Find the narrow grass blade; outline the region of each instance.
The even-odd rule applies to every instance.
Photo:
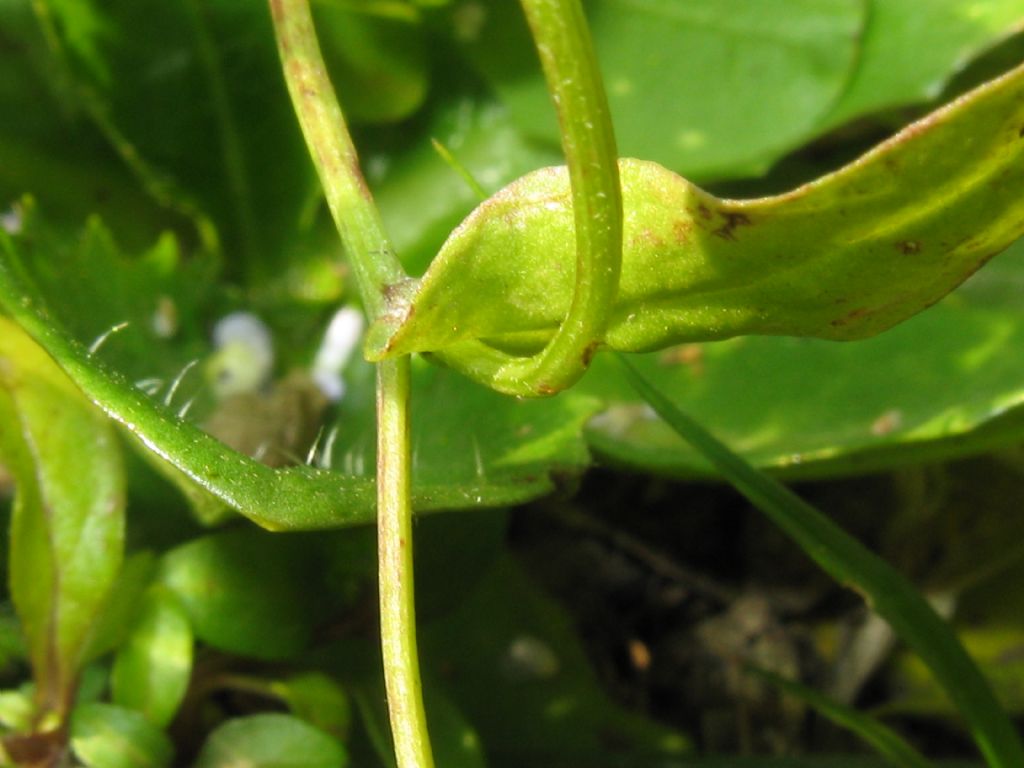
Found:
[[[777,481],[754,468],[676,407],[666,396],[652,386],[626,359],[620,358],[630,380],[638,392],[671,427],[715,466],[719,473],[774,522],[833,578],[863,595],[872,609],[889,622],[898,636],[920,656],[962,714],[988,764],[994,768],[1018,768],[1024,765],[1024,749],[1020,737],[973,660],[969,657],[952,629],[943,621],[906,578]]]
[[[785,694],[801,700],[835,724],[851,731],[871,746],[893,765],[899,768],[934,768],[933,764],[897,733],[877,719],[832,699],[809,687],[795,681],[784,678],[761,668],[751,666],[746,668],[748,672],[760,678]]]

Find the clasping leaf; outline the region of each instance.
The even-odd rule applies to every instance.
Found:
[[[1024,73],[1023,66],[918,121],[845,168],[783,195],[746,201],[718,199],[653,162],[620,160],[625,222],[621,280],[605,336],[593,341],[621,351],[648,351],[687,341],[710,340],[749,334],[809,336],[838,340],[866,338],[887,329],[934,303],[1024,232]],[[481,342],[498,351],[530,355],[543,348],[566,315],[573,292],[574,236],[568,176],[564,168],[547,168],[521,178],[480,205],[451,236],[412,294],[369,333],[367,354],[373,360],[416,352],[429,352],[486,383],[493,383],[481,358]]]

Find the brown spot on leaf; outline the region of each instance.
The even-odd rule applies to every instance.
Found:
[[[890,434],[900,428],[903,422],[903,413],[898,409],[891,409],[884,412],[872,423],[870,428],[871,434],[878,437],[882,437]]]
[[[707,206],[702,203],[698,205],[697,210],[698,213],[703,219],[708,220],[712,218],[712,212]]]
[[[660,238],[656,232],[649,228],[645,228],[638,236],[629,240],[629,245],[636,250],[647,248],[657,250],[664,248],[664,240]]]
[[[722,239],[734,241],[736,237],[734,233],[735,229],[741,226],[747,226],[751,224],[749,217],[745,214],[737,212],[729,212],[723,214],[724,222],[718,229],[714,230],[713,234],[722,238]]]
[[[589,367],[590,364],[597,350],[601,346],[601,342],[597,341],[592,341],[583,351],[581,360],[584,367]]]
[[[830,323],[831,326],[836,327],[842,327],[854,321],[871,314],[871,310],[865,307],[861,307],[851,311],[842,317],[834,319]]]
[[[921,243],[914,240],[907,240],[899,243],[898,247],[901,253],[908,255],[919,253],[921,249]]]
[[[557,388],[549,384],[545,383],[537,384],[536,391],[540,396],[549,396],[553,395],[557,393]]]
[[[673,235],[677,242],[681,244],[686,242],[689,240],[692,227],[692,223],[686,219],[677,219],[672,224]]]

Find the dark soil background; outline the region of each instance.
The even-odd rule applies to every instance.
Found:
[[[901,694],[886,667],[897,645],[854,593],[835,584],[761,514],[730,488],[716,484],[675,481],[602,470],[589,473],[573,500],[551,499],[519,509],[511,520],[510,545],[539,582],[569,612],[605,687],[622,703],[693,735],[702,752],[725,754],[796,754],[861,751],[865,745],[744,670],[749,664],[804,683],[865,710],[884,706]],[[797,484],[793,489],[931,593],[952,595],[962,607],[976,589],[997,585],[1011,595],[1022,587],[1009,569],[1020,553],[1007,553],[1006,543],[1024,541],[1024,522],[1016,510],[1024,494],[1024,478],[1013,460],[1000,456],[842,480]],[[929,756],[977,758],[969,736],[952,719],[906,714],[886,719]]]

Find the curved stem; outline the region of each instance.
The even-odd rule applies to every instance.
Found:
[[[410,499],[410,461],[408,407],[410,380],[410,364],[407,356],[377,364],[378,458],[377,462],[378,516],[378,554],[382,650],[390,720],[398,768],[432,768],[434,764],[430,746],[420,683],[415,620],[412,518]]]
[[[568,314],[550,342],[538,356],[525,361],[512,359],[499,368],[494,380],[497,388],[522,394],[552,394],[573,384],[584,372],[607,327],[609,310],[617,292],[622,250],[622,206],[614,132],[598,65],[580,0],[521,0],[536,44],[549,89],[558,114],[564,152],[570,176],[576,240],[575,292]]]
[[[308,0],[269,0],[288,89],[333,217],[355,275],[360,295],[370,318],[375,318],[384,311],[390,287],[406,278],[387,237],[380,216],[361,172],[358,157],[328,75],[317,40]]]

